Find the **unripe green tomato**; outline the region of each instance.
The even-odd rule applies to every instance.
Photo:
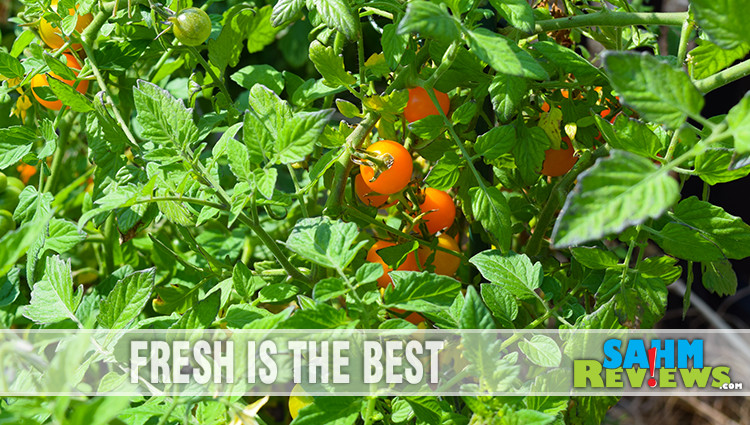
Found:
[[[10,187],[14,187],[20,190],[19,191],[19,192],[23,190],[25,188],[25,184],[19,179],[15,177],[7,177],[7,186]]]
[[[189,46],[197,46],[203,44],[209,37],[211,33],[211,21],[208,15],[202,10],[198,8],[187,8],[180,11],[176,16],[169,19],[173,25],[173,32],[177,39],[183,44]]]
[[[0,196],[0,210],[14,211],[18,204],[19,200],[19,196],[21,192],[18,188],[12,185],[8,185],[6,189]]]
[[[7,178],[5,174],[1,172],[0,173],[0,193],[2,193],[5,189],[7,186]]]
[[[13,220],[12,215],[9,211],[4,210],[0,210],[0,238],[1,238],[10,231],[15,230],[16,226]]]

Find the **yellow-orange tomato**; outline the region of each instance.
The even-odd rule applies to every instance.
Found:
[[[434,234],[452,225],[455,219],[456,213],[455,205],[450,195],[443,191],[432,188],[426,188],[424,191],[424,202],[419,206],[422,213],[430,211],[423,218],[429,232]]]
[[[574,154],[575,151],[570,142],[569,138],[563,136],[562,140],[566,142],[568,147],[561,145],[561,149],[554,149],[550,148],[545,151],[545,158],[541,174],[545,176],[555,177],[564,175],[574,166],[578,159]]]
[[[63,46],[65,42],[61,36],[61,31],[59,27],[54,27],[46,19],[42,18],[40,23],[39,30],[42,40],[52,49],[57,49]],[[80,33],[93,21],[93,14],[88,13],[77,18],[76,27],[76,31]],[[58,0],[52,0],[51,6],[53,10],[57,11],[57,6]],[[80,50],[82,46],[79,44],[72,44],[71,47],[75,50]],[[75,10],[73,9],[69,9],[69,15],[75,15]]]
[[[393,270],[385,263],[377,252],[377,250],[395,245],[394,243],[386,241],[377,241],[369,250],[366,258],[368,262],[381,264],[384,274],[377,281],[379,287],[384,288],[392,284],[392,280],[388,273]],[[406,259],[396,270],[405,271],[417,271],[418,269],[415,257],[413,253],[409,253]]]
[[[364,204],[378,208],[389,206],[394,204],[387,205],[389,195],[383,195],[373,192],[365,182],[361,174],[356,175],[354,183],[356,192],[358,197]]]
[[[411,123],[419,120],[431,115],[439,115],[439,112],[430,98],[428,93],[423,87],[416,87],[409,90],[409,97],[408,102],[404,110],[404,116],[407,121]],[[446,116],[450,109],[450,100],[448,95],[433,89],[434,93],[443,112]]]
[[[403,190],[411,179],[413,168],[412,156],[404,146],[396,142],[389,140],[381,140],[371,145],[367,148],[367,152],[379,158],[385,162],[388,168],[384,170],[375,178],[375,168],[364,164],[360,164],[360,172],[363,179],[367,186],[374,192],[385,195],[389,195]]]
[[[48,101],[41,98],[37,95],[34,89],[38,87],[48,87],[49,83],[46,74],[37,74],[32,78],[31,83],[32,92],[39,103],[51,110],[60,110],[62,107],[62,103],[60,100],[52,101]],[[75,58],[70,53],[66,53],[63,55],[67,58],[67,66],[73,69],[80,70],[81,66]],[[88,80],[81,80],[75,89],[83,95],[87,92],[89,84]],[[50,72],[50,75],[62,81],[73,87],[74,81],[70,80],[64,80],[54,73]]]
[[[418,251],[419,260],[423,267],[430,264],[434,265],[436,274],[448,276],[454,276],[459,267],[461,260],[456,256],[440,250],[435,250],[434,259],[429,263],[425,262],[432,253],[432,249],[425,247],[420,247]],[[446,234],[441,234],[438,238],[438,246],[449,249],[458,253],[460,249],[458,242],[453,238]]]

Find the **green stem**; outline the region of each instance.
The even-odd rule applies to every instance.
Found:
[[[65,116],[60,127],[60,135],[58,139],[55,153],[53,159],[50,172],[50,176],[44,187],[44,192],[53,192],[58,180],[60,176],[60,168],[66,151],[68,146],[69,137],[76,114],[73,112]]]
[[[340,215],[342,208],[346,186],[352,166],[351,156],[356,149],[359,148],[366,137],[370,132],[380,117],[377,113],[369,112],[353,131],[346,139],[345,152],[338,158],[338,165],[335,170],[334,181],[334,185],[326,202],[324,213],[328,216],[337,217]]]
[[[678,50],[678,60],[680,64],[684,63],[687,57],[687,49],[690,35],[693,27],[692,22],[687,18],[682,25]]]
[[[373,417],[375,406],[377,399],[377,397],[371,396],[369,397],[368,398],[368,402],[366,408],[365,414],[366,416],[364,419],[364,425],[371,425],[373,422]]]
[[[738,64],[730,67],[709,77],[693,82],[698,89],[698,90],[705,94],[726,85],[743,77],[750,75],[750,60],[746,60]]]
[[[611,12],[607,11],[603,12],[572,16],[550,20],[538,21],[535,26],[534,34],[544,33],[553,31],[583,27],[620,27],[636,25],[656,25],[677,26],[682,25],[688,17],[688,12],[670,13],[645,13]]]
[[[527,244],[526,249],[526,254],[530,256],[535,256],[540,252],[543,239],[549,226],[553,221],[556,213],[560,206],[561,200],[566,196],[579,174],[590,167],[596,159],[608,155],[608,149],[601,147],[592,153],[585,152],[570,171],[558,181],[552,190],[548,199],[542,210],[535,226],[534,231]]]
[[[309,214],[305,200],[304,194],[300,190],[299,182],[298,181],[295,170],[291,164],[287,164],[287,168],[293,182],[295,189],[295,195],[299,201],[303,217],[308,218]]]
[[[221,92],[227,97],[227,101],[231,103],[232,98],[227,89],[222,79],[217,75],[213,69],[208,63],[202,56],[195,47],[187,47],[190,52],[209,74],[216,83]]]
[[[108,276],[115,271],[114,256],[114,248],[120,243],[117,239],[117,232],[115,220],[115,216],[111,213],[105,221],[104,230],[104,238],[106,242],[103,244],[105,263],[105,269],[101,275]]]

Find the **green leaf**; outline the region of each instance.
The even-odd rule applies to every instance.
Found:
[[[395,70],[397,67],[405,51],[408,44],[409,36],[408,34],[397,34],[397,26],[394,24],[388,24],[383,27],[383,32],[381,42],[386,62],[391,70]]]
[[[220,300],[221,296],[220,292],[215,292],[199,302],[186,311],[180,319],[169,328],[172,329],[205,329],[210,327],[216,318],[220,308]]]
[[[30,152],[37,137],[34,132],[26,127],[20,126],[12,126],[7,128],[0,128],[0,170],[5,169],[21,160],[24,156]]]
[[[324,302],[337,297],[345,295],[349,290],[340,278],[332,277],[320,280],[313,289],[313,298],[319,302]],[[379,264],[375,264],[379,267],[381,274],[382,272],[382,268]]]
[[[638,155],[650,158],[655,158],[665,149],[661,141],[655,133],[647,126],[642,122],[629,118],[622,114],[618,115],[614,124],[596,114],[594,115],[595,123],[602,133],[606,141],[615,149],[623,150],[634,153]]]
[[[484,190],[480,187],[473,187],[469,189],[471,200],[471,210],[474,218],[480,222],[486,231],[490,234],[500,250],[505,252],[509,251],[510,247],[512,233],[511,226],[511,212],[507,200],[500,190],[493,186],[489,186]]]
[[[327,304],[319,303],[314,305],[314,307],[298,310],[288,319],[284,323],[286,329],[327,329],[348,328],[353,324],[343,309],[337,309]]]
[[[0,240],[0,277],[4,276],[9,273],[18,260],[23,257],[45,228],[47,223],[47,218],[39,217],[33,221],[22,224],[17,230],[5,234]]]
[[[543,278],[543,272],[541,263],[532,263],[530,258],[524,254],[519,254],[512,252],[505,254],[496,250],[488,250],[480,253],[471,258],[470,262],[475,265],[484,278],[493,284],[498,285],[521,299],[529,299],[536,298],[534,291],[541,286]]]
[[[527,83],[525,78],[506,74],[496,74],[493,78],[489,88],[490,99],[498,119],[502,122],[509,122],[517,112],[520,104],[526,95],[528,91]]]
[[[20,294],[20,268],[14,268],[4,276],[0,278],[0,307],[4,307],[13,304]]]
[[[118,281],[101,305],[98,318],[100,323],[104,328],[113,329],[122,329],[126,327],[139,316],[144,307],[149,300],[152,292],[155,279],[155,269],[150,269],[132,273],[123,279]]]
[[[33,321],[40,324],[52,324],[67,319],[71,319],[76,323],[75,312],[82,299],[84,291],[81,284],[75,294],[71,271],[70,261],[64,261],[58,256],[54,256],[47,259],[45,266],[45,271],[43,279],[35,284],[32,291],[30,304],[25,307],[23,315]]]
[[[445,132],[446,128],[445,123],[441,115],[430,115],[429,116],[408,124],[409,130],[413,132],[417,137],[423,140],[433,140]]]
[[[288,248],[304,258],[324,267],[342,270],[349,265],[357,253],[368,242],[362,241],[356,242],[360,233],[355,223],[345,223],[341,221],[334,221],[327,217],[303,218],[296,224],[288,238],[286,244]]]
[[[503,328],[510,329],[514,328],[513,322],[518,314],[518,304],[511,292],[498,285],[485,283],[481,285],[481,294],[482,298],[494,316],[499,321]]]
[[[272,25],[271,18],[273,12],[270,5],[265,5],[259,9],[255,15],[250,20],[249,24],[245,27],[245,31],[243,35],[243,39],[247,38],[247,53],[253,53],[260,52],[267,46],[276,41],[276,35],[283,28],[277,28]]]
[[[718,72],[731,65],[737,60],[744,58],[750,49],[750,44],[743,43],[731,49],[726,50],[709,41],[697,38],[698,47],[694,48],[689,52],[687,61],[690,74],[693,79],[701,79],[706,78]]]
[[[412,396],[410,397],[404,397],[404,399],[411,407],[418,421],[432,425],[438,425],[442,423],[441,420],[443,410],[438,401],[437,398],[429,396]]]
[[[702,268],[702,280],[703,286],[711,292],[721,296],[730,296],[736,293],[738,281],[735,273],[730,262],[724,259],[714,261],[701,264]]]
[[[615,296],[615,313],[622,324],[629,328],[652,328],[656,322],[663,317],[666,307],[668,290],[661,279],[645,277],[632,272],[628,277],[629,281],[621,287],[620,291]]]
[[[525,183],[532,184],[539,179],[539,174],[542,169],[545,156],[545,151],[550,145],[550,139],[541,127],[528,128],[522,125],[518,130],[517,139],[523,143],[515,143],[512,152],[517,166]]]
[[[467,32],[468,43],[471,49],[478,57],[500,73],[521,77],[525,77],[540,80],[544,80],[550,77],[542,66],[527,52],[519,47],[513,42],[507,38],[483,28]]]
[[[9,79],[17,78],[21,78],[25,76],[25,71],[23,66],[17,58],[9,54],[4,52],[0,52],[0,75],[1,75]]]
[[[242,298],[246,300],[250,300],[256,291],[266,285],[266,282],[258,276],[253,275],[249,268],[241,261],[235,264],[232,275],[233,287]]]
[[[533,44],[533,48],[538,51],[546,58],[559,67],[564,75],[573,74],[578,82],[585,85],[593,85],[603,80],[604,76],[602,72],[581,56],[572,49],[562,46],[554,41],[544,41]]]
[[[493,161],[501,156],[511,152],[517,141],[515,129],[509,125],[494,127],[487,132],[479,136],[474,147],[476,153],[483,156],[486,162]]]
[[[460,314],[460,329],[495,329],[496,327],[490,311],[485,305],[473,286],[468,286],[463,307]]]
[[[180,149],[185,149],[197,141],[198,130],[192,118],[192,109],[185,108],[182,100],[176,99],[165,90],[151,83],[138,79],[138,84],[133,93],[135,106],[138,112],[137,119],[143,129],[141,136],[157,144],[170,144]]]
[[[304,0],[278,0],[274,6],[271,17],[271,22],[273,26],[279,27],[292,22],[305,4]]]
[[[291,299],[299,293],[299,288],[291,284],[285,283],[278,283],[262,287],[258,294],[258,299],[260,302],[277,303],[282,303]]]
[[[257,65],[249,65],[240,69],[230,76],[231,79],[241,86],[247,89],[251,89],[254,85],[261,84],[269,88],[280,95],[284,87],[285,81],[281,73],[271,66],[263,64]]]
[[[289,425],[354,425],[359,417],[364,399],[363,397],[339,396],[337,397],[316,397],[315,402],[311,405],[301,409],[299,415]]]
[[[425,180],[428,186],[438,190],[447,190],[455,186],[459,179],[460,175],[460,166],[463,162],[462,158],[455,153],[450,151],[445,153],[445,154],[430,171]]]
[[[691,9],[699,26],[707,33],[712,41],[723,48],[730,49],[747,42],[750,31],[750,22],[745,18],[748,6],[745,0],[691,0]]]
[[[526,355],[531,362],[539,366],[549,368],[558,367],[562,360],[562,354],[558,345],[553,339],[545,335],[534,335],[532,338],[519,341],[518,346],[522,353]]]
[[[632,107],[650,121],[657,122],[673,129],[679,128],[685,121],[688,116],[699,116],[705,100],[685,72],[651,55],[646,54],[622,53],[609,53],[604,56],[604,63],[612,84],[624,103]]]
[[[591,247],[580,247],[576,248],[572,248],[571,253],[576,260],[585,267],[595,270],[602,270],[615,267],[619,264],[619,259],[613,252]]]
[[[706,262],[720,260],[726,257],[732,259],[741,259],[750,256],[750,227],[738,217],[730,215],[720,207],[704,202],[693,196],[683,200],[674,209],[673,219],[653,238],[668,254],[687,260]]]
[[[434,3],[420,0],[416,0],[408,3],[405,14],[398,26],[397,34],[401,35],[408,34],[417,33],[422,37],[434,39],[448,44],[459,38],[460,35],[459,24],[445,9]]]
[[[333,109],[328,109],[317,111],[296,113],[284,126],[279,132],[276,141],[275,149],[276,153],[274,159],[276,163],[284,164],[288,164],[304,160],[306,156],[312,153],[315,147],[315,144],[320,137],[326,125],[333,113]]]
[[[389,285],[383,296],[384,304],[388,307],[405,309],[410,311],[425,312],[440,311],[450,306],[461,288],[461,283],[452,278],[427,272],[396,271],[389,273],[393,280],[393,285]]]
[[[726,118],[726,123],[734,138],[734,145],[737,152],[742,153],[750,152],[750,91],[744,96],[739,103],[732,107]]]
[[[324,82],[331,87],[345,86],[349,86],[356,83],[355,77],[348,72],[344,67],[343,56],[336,53],[332,47],[323,45],[318,40],[314,40],[310,45],[309,52],[310,59],[313,63],[315,67],[324,79]]]
[[[704,149],[695,159],[694,167],[696,173],[702,180],[711,185],[733,181],[746,176],[750,173],[750,166],[745,166],[738,168],[733,168],[733,162],[736,156],[735,150],[730,148],[716,146],[712,146]]]
[[[355,40],[359,24],[358,19],[355,17],[349,2],[342,0],[306,0],[307,9],[313,9],[317,10],[321,18],[325,21],[329,28],[335,29],[342,33],[350,40]]]
[[[532,8],[526,0],[490,0],[490,4],[514,27],[525,33],[533,33],[535,21]]]
[[[558,218],[552,233],[552,239],[556,247],[570,247],[601,238],[610,233],[617,233],[630,226],[642,223],[647,219],[659,217],[679,199],[679,185],[664,169],[656,166],[648,159],[624,151],[612,150],[610,157],[597,160],[594,166],[580,175],[577,185],[567,198],[561,214]]]

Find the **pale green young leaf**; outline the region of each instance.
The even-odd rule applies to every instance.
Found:
[[[138,112],[137,119],[143,129],[141,136],[159,145],[168,144],[183,150],[197,141],[198,130],[192,118],[192,108],[186,108],[181,100],[176,99],[167,91],[151,83],[138,79],[138,84],[133,93],[135,106]]]
[[[306,0],[307,9],[315,9],[326,23],[328,27],[336,30],[340,32],[350,40],[355,40],[360,21],[355,17],[349,2],[344,0]]]
[[[150,298],[154,283],[155,277],[155,269],[150,269],[133,273],[118,281],[112,290],[101,304],[99,316],[98,316],[101,326],[108,329],[122,329],[126,327],[139,316],[144,307]]]
[[[558,367],[562,360],[562,354],[558,345],[553,339],[545,335],[535,335],[528,339],[524,339],[518,342],[519,350],[533,363],[542,367],[549,368]]]
[[[750,152],[750,92],[747,92],[740,102],[731,108],[726,118],[727,125],[733,136],[735,149],[740,153]]]
[[[309,56],[315,67],[324,79],[324,82],[331,87],[345,86],[349,86],[356,83],[355,77],[348,72],[344,66],[343,57],[335,52],[332,46],[325,46],[315,39],[310,45],[309,52]]]
[[[543,272],[541,263],[532,263],[531,259],[524,254],[518,254],[514,252],[503,253],[497,250],[486,250],[472,257],[469,261],[475,265],[484,278],[493,284],[499,285],[517,297],[524,299],[530,299],[535,298],[534,290],[540,287],[543,279]]]
[[[342,270],[349,265],[357,253],[367,242],[363,241],[356,241],[360,233],[355,223],[345,223],[341,221],[334,221],[327,217],[303,218],[294,227],[286,243],[287,248],[295,252],[302,257],[324,267]]]
[[[0,128],[0,170],[6,169],[11,165],[17,162],[30,152],[37,138],[34,132],[27,127],[19,126],[12,126],[7,128]]]
[[[25,307],[23,315],[38,324],[52,324],[67,319],[78,321],[74,314],[83,296],[83,286],[78,286],[76,293],[72,277],[70,261],[64,261],[58,256],[54,256],[47,259],[45,266],[45,271],[43,279],[35,284],[32,290],[30,304]]]

